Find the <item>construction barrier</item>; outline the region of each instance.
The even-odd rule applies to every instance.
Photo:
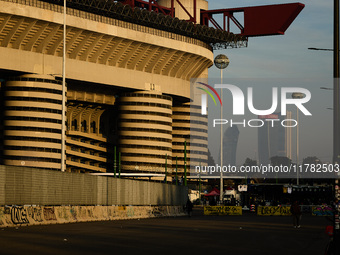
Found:
[[[242,215],[242,207],[240,206],[205,206],[204,209],[204,215]]]
[[[290,206],[258,206],[257,211],[257,215],[264,216],[290,216],[291,214],[290,210]]]

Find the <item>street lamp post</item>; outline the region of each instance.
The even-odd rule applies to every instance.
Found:
[[[340,151],[340,140],[339,129],[340,125],[339,120],[340,107],[339,102],[339,91],[340,93],[339,86],[339,0],[334,0],[334,31],[333,41],[334,45],[333,58],[334,86],[333,84],[334,89],[333,94],[333,128],[333,163],[339,163],[340,157],[339,155]],[[340,254],[340,247],[339,242],[340,237],[339,214],[339,208],[337,203],[335,206],[334,219],[333,217],[334,223],[334,235],[333,240],[335,244],[335,249],[334,254]],[[334,190],[334,203],[339,199],[339,195],[338,190]],[[338,180],[335,180],[334,187],[336,187]]]
[[[299,121],[298,106],[296,109],[296,114],[297,120],[296,120],[298,124],[297,126],[296,137],[297,135],[296,144],[296,156],[297,174],[297,185],[299,185],[299,125]],[[292,93],[292,98],[296,99],[300,99],[305,97],[305,94],[296,92],[298,93]]]
[[[228,57],[222,54],[219,55],[215,57],[214,63],[217,68],[221,70],[220,71],[221,84],[223,84],[223,69],[224,69],[228,66],[230,61],[229,61]],[[221,137],[220,147],[221,145],[220,152],[221,169],[224,167],[223,166],[223,125],[221,125],[220,133]],[[220,174],[220,202],[224,201],[223,200],[223,175],[222,170],[221,170]],[[220,119],[224,118],[223,117],[223,109],[221,104]],[[221,87],[221,93],[220,98],[221,96],[221,100],[223,103],[223,92]]]
[[[334,110],[333,115],[333,141],[334,139],[333,148],[333,163],[337,163],[339,159],[339,152],[340,152],[339,148],[340,144],[339,139],[339,130],[338,132],[339,124],[339,0],[334,0],[334,34],[333,41],[334,39],[333,62],[333,73],[334,79],[333,90],[333,106]]]
[[[66,99],[66,69],[66,63],[65,65],[66,59],[66,0],[64,0],[63,15],[63,47],[62,68],[62,115],[61,136],[61,171],[65,173],[66,167],[65,168],[66,153],[65,155],[66,147],[66,129],[65,125]]]

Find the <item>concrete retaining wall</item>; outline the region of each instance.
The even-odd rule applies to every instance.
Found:
[[[0,208],[0,227],[7,227],[32,225],[51,224],[70,223],[92,221],[104,221],[111,220],[134,219],[159,217],[176,216],[184,216],[185,214],[182,206],[4,206]]]

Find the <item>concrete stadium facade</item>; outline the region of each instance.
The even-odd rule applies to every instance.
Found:
[[[67,84],[66,139],[66,172],[112,172],[114,165],[114,146],[120,152],[121,172],[164,173],[166,166],[170,177],[174,170],[177,161],[178,173],[182,174],[184,170],[184,142],[187,141],[188,161],[197,161],[204,165],[208,160],[207,137],[207,119],[197,114],[195,120],[198,129],[194,129],[195,139],[190,141],[190,109],[200,111],[199,107],[190,106],[190,78],[207,77],[207,70],[213,63],[213,53],[210,45],[197,39],[174,33],[68,8],[67,12],[66,45],[66,80]],[[1,143],[1,165],[26,166],[61,171],[61,160],[62,88],[61,84],[63,41],[63,10],[61,6],[35,0],[1,0],[0,21],[0,71],[2,104]],[[207,1],[200,0],[196,9],[207,9]],[[190,8],[189,1],[182,1]]]

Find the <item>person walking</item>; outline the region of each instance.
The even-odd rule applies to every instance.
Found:
[[[300,207],[297,201],[296,201],[291,205],[290,210],[290,211],[293,217],[293,220],[294,228],[299,228],[301,227],[300,224],[302,214],[301,211]]]
[[[193,216],[192,215],[193,205],[191,201],[189,200],[191,199],[188,199],[186,205],[186,209],[189,217]]]

